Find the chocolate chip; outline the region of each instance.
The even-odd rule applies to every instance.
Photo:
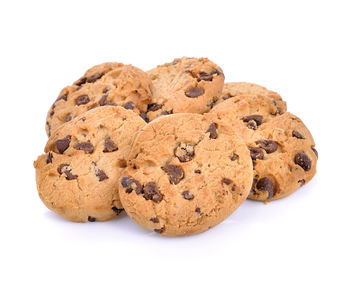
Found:
[[[219,75],[224,74],[222,72],[217,69],[214,69],[211,74],[214,75],[215,74]]]
[[[163,106],[162,104],[152,103],[153,104],[149,104],[147,107],[147,111],[156,111],[162,108]]]
[[[171,184],[177,184],[184,178],[184,174],[183,170],[180,166],[174,165],[168,165],[164,167],[161,168],[168,174],[169,178],[169,180]]]
[[[82,77],[74,83],[75,85],[80,86],[86,83],[87,79],[86,77]]]
[[[307,155],[305,153],[301,152],[297,154],[296,155],[294,160],[295,164],[296,164],[302,167],[305,171],[309,171],[311,169],[311,165],[312,165],[311,161]]]
[[[260,126],[262,123],[263,116],[261,115],[248,115],[250,116],[246,116],[242,118],[243,122],[247,122],[249,123],[250,121],[254,121],[256,125],[256,126]]]
[[[221,182],[223,184],[224,184],[228,185],[232,183],[232,180],[227,178],[223,178]]]
[[[50,117],[52,117],[54,115],[54,111],[52,110],[50,113]]]
[[[195,210],[196,213],[200,215],[202,215],[201,211],[199,207],[198,206]]]
[[[154,233],[155,232],[160,234],[164,232],[165,228],[166,227],[163,227],[159,229],[154,229]]]
[[[254,189],[258,180],[258,176],[255,176],[253,179],[252,186],[251,187],[251,191],[250,192],[254,194],[256,193],[255,189]]]
[[[108,92],[109,90],[108,86],[107,88],[106,86],[103,91],[104,94]]]
[[[67,101],[67,98],[68,94],[66,93],[62,95],[57,98],[55,102],[56,103],[61,100]],[[55,104],[53,104],[52,108],[55,108]]]
[[[256,166],[256,162],[257,161],[253,160],[252,161],[253,170],[255,170]]]
[[[249,147],[250,153],[250,157],[251,155],[252,160],[258,160],[256,159],[263,160],[264,158],[264,153],[262,149],[261,148]]]
[[[70,114],[66,115],[66,117],[64,119],[65,122],[67,122],[71,121],[73,117],[72,114]]]
[[[109,136],[107,137],[106,138],[104,143],[104,147],[103,152],[113,152],[118,150],[118,148],[115,144],[111,139]]]
[[[250,120],[252,121],[247,122],[247,126],[249,129],[256,130],[258,126],[256,122],[254,120]]]
[[[272,198],[275,193],[274,186],[274,182],[273,184],[272,180],[267,177],[266,177],[259,179],[256,185],[257,190],[263,191],[267,191],[268,193],[268,195],[267,200]]]
[[[62,154],[67,150],[70,144],[71,140],[71,136],[67,135],[69,136],[67,136],[62,139],[60,139],[56,141],[55,142],[56,147],[59,153]]]
[[[153,217],[149,220],[154,223],[159,223],[159,219],[155,217]]]
[[[147,124],[149,122],[149,118],[148,118],[146,113],[142,113],[139,115]]]
[[[210,133],[209,138],[212,139],[216,139],[217,137],[217,133],[216,128],[217,130],[217,125],[215,123],[211,123],[207,131],[205,131]]]
[[[179,160],[181,162],[187,162],[192,160],[195,154],[194,147],[193,145],[185,143],[181,142],[183,143],[180,143],[176,149],[175,148],[174,154]]]
[[[49,152],[47,156],[46,162],[47,164],[52,163],[53,156],[51,152]]]
[[[173,114],[173,110],[169,110],[171,111],[164,111],[159,114],[161,115],[168,115]]]
[[[214,97],[208,104],[207,102],[207,107],[211,109],[213,108],[215,104],[218,100],[218,98]]]
[[[98,103],[99,103],[100,106],[104,106],[107,105],[107,101],[108,95],[106,94],[102,96]]]
[[[208,81],[212,81],[213,77],[212,75],[204,72],[200,72],[199,75],[199,76],[197,80],[199,83],[201,80]]]
[[[87,78],[86,82],[89,83],[93,83],[100,79],[104,74],[102,73],[97,73],[95,74],[94,74]]]
[[[137,194],[141,193],[142,189],[142,187],[140,183],[136,180],[130,177],[123,177],[121,181],[122,187],[125,188],[126,188],[126,193],[130,193],[135,189]]]
[[[79,119],[84,122],[87,120],[85,119],[87,118],[83,117]]]
[[[124,104],[124,108],[129,110],[133,110],[135,106],[133,102],[132,101],[128,101],[128,102]]]
[[[70,165],[68,164],[60,164],[57,170],[60,175],[65,174],[67,180],[72,180],[77,178],[79,176],[71,174],[72,169]]]
[[[88,96],[89,95],[82,95],[78,97],[77,97],[75,101],[77,106],[86,104],[90,102],[90,100]]]
[[[192,194],[187,190],[182,193],[184,199],[188,200],[192,200],[194,197],[194,195]]]
[[[278,148],[278,144],[275,142],[271,140],[258,140],[260,141],[256,141],[256,145],[257,144],[269,154],[275,152]]]
[[[201,170],[199,169],[197,169],[193,171],[196,172],[194,173],[201,174]]]
[[[300,187],[304,185],[305,184],[305,180],[303,179],[298,181]]]
[[[195,98],[204,94],[204,92],[201,88],[197,87],[194,87],[190,89],[185,92],[185,95],[190,98]]]
[[[85,152],[86,153],[92,154],[94,150],[94,146],[92,145],[90,141],[86,142],[77,143],[74,145],[74,149],[79,150],[81,150]]]
[[[234,161],[237,160],[239,156],[237,154],[233,153],[233,154],[230,159],[232,160],[230,161]]]
[[[311,147],[311,148],[315,154],[318,159],[318,151],[313,147]]]
[[[95,169],[95,174],[97,178],[98,178],[100,182],[109,178],[103,170],[96,168]]]
[[[120,209],[116,207],[112,207],[112,210],[116,213],[114,214],[118,215],[122,212],[125,210],[121,208],[122,209]]]
[[[91,222],[95,222],[96,220],[96,218],[91,216],[88,216],[88,221]]]
[[[292,135],[292,136],[297,138],[298,139],[305,139],[305,138],[302,134],[297,131],[293,130]]]
[[[143,197],[147,200],[151,200],[156,203],[158,203],[163,200],[163,196],[158,189],[158,188],[154,182],[148,182],[143,188]]]

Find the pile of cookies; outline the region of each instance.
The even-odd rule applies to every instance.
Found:
[[[265,202],[288,196],[312,179],[316,172],[317,154],[314,141],[309,131],[300,119],[287,111],[286,104],[277,93],[255,84],[245,83],[224,83],[224,75],[221,68],[206,58],[188,58],[184,57],[145,72],[133,66],[119,63],[106,63],[92,67],[72,85],[64,88],[48,112],[46,126],[48,138],[44,153],[35,161],[37,188],[41,199],[47,207],[68,220],[79,222],[108,221],[125,212],[140,226],[163,235],[173,236],[188,235],[202,232],[218,224],[235,211],[246,198]]]

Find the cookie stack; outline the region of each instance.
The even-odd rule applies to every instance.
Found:
[[[255,84],[245,83],[224,83],[224,75],[221,68],[206,58],[188,58],[184,57],[157,67],[146,73],[136,67],[119,63],[106,63],[92,67],[72,85],[64,88],[48,112],[46,126],[46,131],[49,137],[43,154],[35,162],[37,186],[40,198],[48,208],[69,220],[77,222],[105,221],[117,217],[124,211],[139,225],[162,235],[175,236],[188,235],[202,232],[218,224],[235,211],[246,198],[266,202],[287,196],[312,179],[316,172],[317,154],[314,141],[309,131],[300,119],[287,111],[286,104],[277,93]]]

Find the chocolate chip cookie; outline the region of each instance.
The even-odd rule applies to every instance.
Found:
[[[48,208],[71,221],[82,222],[104,221],[115,217],[121,213],[123,209],[119,199],[117,185],[121,172],[125,169],[127,162],[127,157],[136,133],[147,123],[134,112],[118,106],[106,106],[96,108],[83,114],[58,128],[49,139],[45,148],[45,154],[40,156],[34,164],[36,170],[37,188],[41,199]]]
[[[153,83],[152,93],[153,95],[153,102],[149,104],[147,116],[150,121],[162,115],[166,115],[174,113],[201,113],[209,111],[213,104],[218,98],[222,91],[224,80],[224,75],[221,68],[206,58],[190,58],[184,57],[180,59],[176,59],[172,62],[161,65],[147,72]]]
[[[223,102],[215,107],[206,115],[217,114],[221,121],[234,127],[239,128],[237,132],[245,141],[250,151],[254,169],[254,179],[249,199],[264,201],[269,201],[281,198],[287,196],[312,179],[316,172],[317,154],[314,141],[309,131],[300,119],[290,113],[284,113],[285,108],[281,106],[278,108],[270,98],[259,95],[253,96],[237,96]]]
[[[249,95],[250,96],[256,96],[256,95],[268,97],[273,100],[277,107],[281,107],[285,112],[286,108],[286,105],[279,94],[273,91],[269,90],[262,86],[256,84],[244,82],[230,82],[224,84],[223,90],[221,94],[218,99],[213,106],[218,104],[227,99],[234,97],[243,95],[245,96]]]
[[[71,86],[65,87],[61,92],[47,114],[46,129],[48,137],[61,125],[69,121],[83,113],[95,107],[109,105],[119,105],[141,114],[147,111],[147,105],[152,101],[151,90],[152,82],[146,73],[136,67],[129,65],[124,65],[120,63],[104,63],[87,70],[85,74]]]
[[[249,151],[244,143],[234,132],[235,128],[228,127],[219,120],[214,118],[209,119],[199,114],[184,113],[160,117],[150,123],[142,129],[136,138],[128,158],[128,166],[120,178],[119,185],[119,193],[121,201],[128,215],[142,227],[163,235],[174,236],[188,235],[202,232],[218,224],[232,213],[247,197],[251,187],[253,176],[252,162]]]

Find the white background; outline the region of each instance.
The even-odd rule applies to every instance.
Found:
[[[350,41],[350,10],[347,1],[197,1],[94,1],[0,1],[0,53],[1,181],[0,280],[308,280],[349,280],[349,259],[350,245],[349,218],[350,176],[348,170],[349,163]],[[245,81],[257,83],[279,92],[288,103],[288,110],[302,118],[313,134],[319,154],[318,173],[312,181],[291,196],[268,204],[247,201],[222,224],[203,234],[182,238],[166,238],[144,230],[125,217],[108,222],[79,224],[66,221],[46,209],[37,195],[33,162],[43,151],[46,140],[44,128],[46,113],[62,88],[79,78],[88,67],[107,61],[115,61],[132,64],[146,70],[180,56],[207,56],[223,68],[227,81]]]

